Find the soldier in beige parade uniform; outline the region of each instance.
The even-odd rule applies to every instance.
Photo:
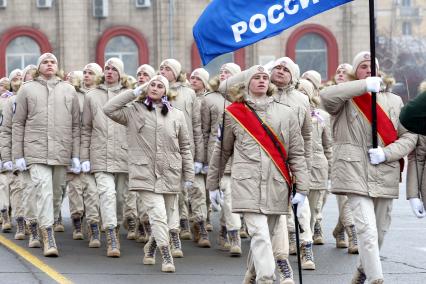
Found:
[[[171,105],[184,112],[191,143],[191,152],[193,153],[194,161],[194,170],[195,174],[199,174],[203,167],[203,139],[201,129],[200,106],[195,93],[188,85],[186,81],[186,75],[182,71],[181,65],[176,59],[165,59],[160,65],[160,73],[168,79],[171,90],[177,93]],[[179,196],[180,222],[182,236],[182,239],[191,239],[191,235],[189,227],[189,214],[186,193],[181,192]],[[169,228],[172,242],[172,251],[173,257],[183,257],[182,249],[179,235],[179,231],[174,228]]]
[[[101,244],[100,239],[99,220],[100,222],[99,211],[99,197],[94,176],[94,175],[88,172],[87,173],[75,172],[70,171],[67,175],[68,186],[67,187],[67,192],[69,200],[69,206],[73,227],[73,239],[78,240],[84,239],[82,224],[82,219],[84,215],[87,221],[89,238],[89,247],[94,248],[98,248]],[[102,69],[97,63],[89,63],[84,67],[80,84],[76,88],[81,114],[83,111],[83,105],[86,93],[95,88],[99,85],[102,75]]]
[[[312,139],[313,151],[310,186],[310,190],[308,196],[311,214],[311,218],[310,223],[311,229],[314,233],[313,238],[314,244],[324,244],[325,242],[321,225],[322,217],[322,211],[325,204],[328,184],[331,174],[332,152],[332,142],[330,116],[326,111],[319,109],[320,101],[319,94],[312,82],[301,78],[299,82],[298,90],[308,96],[311,106],[311,113],[313,130],[312,133]]]
[[[138,217],[138,221],[136,241],[139,242],[144,243],[148,241],[151,234],[151,227],[146,209],[147,208],[143,208],[142,203],[138,195],[137,199]],[[136,72],[137,86],[141,86],[146,83],[154,76],[156,72],[152,66],[147,64],[142,64],[144,65],[139,66]]]
[[[371,61],[369,52],[362,52],[355,56],[353,64],[353,75],[357,80],[325,88],[321,93],[321,99],[326,111],[335,117],[333,128],[334,136],[332,182],[332,192],[338,194],[346,194],[354,217],[358,240],[358,248],[360,255],[360,262],[353,279],[351,283],[363,283],[368,279],[369,283],[384,283],[379,251],[383,243],[385,233],[389,230],[390,224],[393,199],[398,198],[400,174],[400,167],[399,160],[411,152],[414,148],[417,141],[417,136],[408,132],[399,122],[399,114],[403,104],[401,98],[391,93],[380,92],[381,78],[377,77],[371,77]],[[372,148],[372,136],[371,125],[364,116],[364,112],[369,111],[370,107],[361,108],[359,101],[369,98],[367,92],[377,92],[378,113],[378,124],[389,125],[384,134],[378,131],[378,138],[379,147]],[[385,146],[382,135],[395,132],[396,140]]]
[[[256,277],[256,283],[272,283],[275,276],[275,263],[271,240],[275,234],[286,232],[286,227],[280,226],[280,215],[289,213],[289,193],[290,189],[286,181],[270,157],[252,136],[226,111],[222,143],[218,141],[215,146],[209,166],[207,185],[208,190],[216,190],[219,186],[219,178],[223,173],[226,162],[233,155],[231,170],[232,208],[233,212],[242,213],[246,222],[251,241],[248,263],[249,272],[253,266],[257,274],[246,274],[245,283],[252,283],[250,278]],[[230,91],[233,101],[244,102],[250,106],[257,114],[263,120],[275,131],[280,142],[284,145],[288,158],[288,163],[292,173],[296,178],[298,192],[293,199],[293,203],[298,203],[300,210],[309,188],[309,177],[304,156],[303,141],[296,115],[289,107],[276,102],[273,98],[273,89],[267,72],[262,66],[256,65],[236,76],[244,78],[243,83],[232,86]],[[284,264],[289,267],[289,261]],[[287,279],[292,282],[291,277]]]
[[[339,213],[338,221],[333,231],[333,235],[336,241],[336,248],[348,248],[348,253],[354,254],[358,254],[358,244],[354,222],[352,212],[349,205],[347,195],[335,195],[337,201]],[[352,65],[345,63],[338,65],[336,72],[330,85],[335,85],[349,81],[351,79],[352,69]],[[332,128],[333,129],[334,118],[335,117],[331,116],[331,120]],[[345,232],[348,236],[348,242],[346,241]],[[330,188],[332,190],[332,179],[331,181]]]
[[[1,123],[0,145],[1,151],[1,156],[3,163],[2,167],[3,171],[0,175],[0,192],[5,196],[1,199],[5,201],[0,206],[3,220],[2,231],[7,233],[11,228],[10,214],[15,218],[17,224],[17,228],[14,239],[21,240],[25,239],[24,208],[22,202],[22,193],[23,189],[19,178],[13,174],[13,164],[11,156],[11,133],[12,101],[14,102],[16,94],[22,83],[22,70],[16,69],[9,74],[8,80],[10,83],[10,88],[11,92],[4,97],[5,99],[2,104]],[[6,124],[9,130],[6,134]],[[12,210],[9,212],[10,206]]]
[[[12,197],[12,203],[19,204],[18,208],[24,212],[18,214],[24,217],[29,230],[29,238],[28,247],[33,248],[38,248],[41,246],[40,242],[37,218],[38,217],[37,210],[36,198],[37,193],[34,189],[29,172],[30,171],[25,171],[17,173],[19,181],[17,183],[22,191],[22,196],[17,195],[18,199],[14,201]],[[6,159],[2,166],[9,171],[13,171],[12,143],[13,145],[12,136],[12,120],[16,107],[16,96],[12,96],[5,107],[3,113],[3,122],[1,128],[1,134],[4,144],[2,147],[2,156]],[[35,75],[38,66],[32,65],[28,65],[22,72],[23,82],[31,81]],[[18,229],[15,236],[16,239],[24,239],[25,237],[22,226],[22,222],[18,222]]]
[[[202,120],[202,128],[204,140],[204,147],[207,152],[207,161],[210,161],[213,152],[214,146],[218,138],[218,132],[221,128],[223,124],[223,115],[225,107],[231,103],[227,93],[231,85],[226,83],[227,79],[241,73],[241,67],[234,63],[227,63],[222,65],[219,72],[219,76],[210,81],[213,92],[206,94],[201,106]],[[239,256],[242,254],[241,245],[241,239],[239,233],[241,225],[240,215],[232,212],[231,181],[231,176],[230,167],[228,164],[221,179],[220,186],[220,190],[209,192],[209,199],[213,201],[213,207],[220,207],[215,200],[219,199],[224,199],[221,205],[220,218],[220,228],[218,241],[219,249],[224,250],[229,250],[231,256]],[[223,85],[219,83],[225,82]],[[221,196],[223,193],[223,198]]]
[[[91,90],[86,94],[84,102],[82,123],[81,144],[82,171],[86,173],[90,172],[94,174],[98,189],[100,210],[102,221],[102,226],[106,232],[107,240],[107,256],[112,257],[120,257],[120,245],[118,237],[119,229],[120,225],[123,221],[123,214],[127,217],[136,218],[138,212],[124,212],[123,207],[125,194],[128,190],[128,161],[126,128],[110,119],[103,113],[102,108],[109,100],[128,88],[123,62],[117,58],[111,58],[105,62],[103,82],[96,88]]]
[[[409,200],[413,213],[417,218],[421,218],[426,217],[426,213],[425,209],[426,205],[426,173],[425,169],[426,149],[426,136],[422,135],[419,135],[417,145],[415,150],[409,154],[408,159],[407,177],[406,192],[407,200]],[[420,85],[419,92],[421,94],[426,92],[426,81]]]
[[[158,246],[162,256],[162,272],[176,272],[170,250],[169,228],[178,228],[179,224],[178,215],[172,212],[178,210],[176,206],[181,182],[184,181],[184,190],[188,190],[192,185],[194,179],[193,160],[190,148],[191,143],[186,125],[185,117],[183,112],[171,106],[168,101],[169,89],[169,81],[161,75],[156,75],[145,85],[137,88],[133,91],[129,90],[110,100],[104,108],[104,112],[113,120],[127,127],[129,150],[129,173],[130,177],[129,189],[137,192],[144,207],[147,211],[152,224],[152,235],[149,242],[145,245],[143,263],[151,265],[155,264],[155,252]],[[137,101],[133,101],[137,95]]]
[[[311,171],[312,149],[312,121],[310,113],[310,108],[309,99],[295,88],[300,76],[300,71],[298,65],[294,63],[291,59],[287,57],[276,59],[271,72],[271,82],[278,88],[278,92],[274,96],[275,100],[281,103],[288,105],[296,114],[303,137],[306,161],[308,170]],[[308,198],[303,205],[303,210],[299,219],[300,226],[303,230],[300,235],[301,244],[302,269],[315,270],[315,266],[312,247],[313,243],[313,238],[310,224],[311,216],[309,201]],[[288,226],[289,236],[290,254],[296,254],[296,239],[294,217],[292,211],[287,217],[286,224]],[[286,236],[276,236],[273,243],[276,245],[274,249],[280,251],[280,247],[286,242]],[[284,238],[279,241],[279,237]],[[280,224],[285,223],[282,220]],[[286,216],[282,216],[283,220]]]
[[[190,191],[188,192],[192,213],[191,219],[193,220],[192,233],[193,231],[193,240],[201,247],[211,247],[207,230],[207,204],[206,199],[205,176],[206,172],[202,171],[199,174],[195,175],[194,185]],[[209,73],[203,68],[198,68],[192,72],[189,80],[192,88],[196,93],[198,104],[201,105],[206,93],[209,91]],[[207,162],[207,154],[206,149],[203,150],[204,156],[203,160]]]
[[[80,167],[79,155],[80,137],[80,114],[77,96],[73,87],[56,76],[58,69],[57,59],[53,54],[45,53],[38,60],[38,69],[35,79],[26,83],[20,88],[16,101],[16,111],[12,120],[12,156],[15,160],[16,169],[22,172],[29,168],[31,179],[34,184],[34,190],[38,192],[36,199],[28,202],[37,202],[38,223],[43,237],[44,256],[59,256],[55,241],[53,229],[54,218],[53,209],[53,188],[60,185],[54,183],[53,175],[57,171],[65,173],[65,168],[71,164],[74,169]]]

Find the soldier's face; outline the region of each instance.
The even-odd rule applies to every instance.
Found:
[[[105,65],[104,72],[105,80],[106,84],[112,85],[113,84],[117,84],[119,81],[119,73],[117,69],[113,66],[109,64],[106,67]]]
[[[254,75],[250,81],[249,86],[249,90],[252,95],[257,96],[261,96],[266,94],[268,89],[269,83],[269,76],[263,73],[259,73]]]
[[[190,78],[190,82],[192,89],[196,92],[197,92],[201,91],[205,89],[203,81],[198,77],[196,76],[191,76]]]
[[[346,69],[342,68],[338,69],[335,76],[335,80],[337,84],[344,83],[342,82],[347,82],[348,80],[347,72]]]
[[[55,60],[51,58],[47,58],[41,62],[39,69],[40,74],[45,77],[48,78],[55,76],[58,70],[58,66],[56,61]]]
[[[11,82],[11,86],[13,91],[15,92],[18,91],[18,90],[22,83],[22,78],[21,74],[19,74],[13,78]]]
[[[271,81],[276,85],[279,87],[283,87],[289,85],[292,79],[292,78],[291,74],[287,67],[281,66],[283,65],[279,65],[272,69],[271,77]]]
[[[356,76],[359,80],[366,79],[366,78],[371,76],[371,62],[369,61],[363,61],[358,67],[356,72]]]
[[[150,78],[149,74],[143,71],[141,71],[137,73],[137,81],[139,85],[141,85],[149,81],[150,79]]]
[[[8,91],[6,84],[0,83],[0,95],[6,92],[7,91]]]
[[[165,77],[166,77],[169,82],[172,83],[176,81],[176,80],[175,76],[171,68],[167,66],[162,65],[161,67],[160,65],[160,74]]]
[[[227,79],[233,75],[226,69],[222,68],[221,70],[220,68],[219,75],[219,80],[222,81],[226,80]]]
[[[83,80],[85,87],[90,88],[88,87],[92,87],[95,84],[96,76],[94,72],[89,69],[85,69],[83,72]]]
[[[154,80],[149,84],[148,91],[148,95],[154,103],[155,102],[161,102],[161,98],[165,95],[166,90],[164,85],[159,81]]]
[[[35,74],[35,70],[34,69],[27,71],[27,73],[25,75],[24,82],[26,82],[32,80],[33,80],[34,74]]]

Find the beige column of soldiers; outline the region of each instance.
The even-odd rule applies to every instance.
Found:
[[[348,248],[348,253],[354,254],[358,254],[358,244],[356,232],[352,212],[349,205],[347,195],[335,195],[338,204],[339,216],[338,221],[333,231],[333,235],[336,240],[336,248]],[[349,81],[349,77],[352,72],[352,65],[345,63],[338,65],[336,73],[331,84],[335,85]],[[332,115],[331,119],[332,123],[332,127],[334,130],[334,119]],[[348,236],[348,242],[346,241],[345,232]],[[331,181],[331,188],[333,183]]]
[[[143,207],[142,202],[140,195],[137,196],[137,201],[138,221],[136,241],[142,243],[146,243],[151,235],[151,227],[149,219],[146,208]],[[141,86],[146,83],[148,83],[151,78],[156,75],[155,69],[151,66],[147,64],[142,64],[144,65],[139,66],[136,72],[136,76],[137,86]]]
[[[311,106],[311,113],[313,130],[312,133],[312,143],[313,149],[312,164],[309,195],[308,196],[311,214],[310,227],[314,233],[313,238],[314,244],[325,244],[321,223],[322,219],[322,211],[325,204],[327,193],[328,182],[331,176],[332,152],[332,142],[330,116],[326,111],[319,109],[320,101],[319,94],[315,86],[312,81],[321,84],[321,79],[317,80],[312,80],[300,79],[298,90],[308,96]],[[317,72],[312,70],[301,76],[306,78]]]
[[[213,92],[207,94],[202,102],[201,112],[202,114],[202,127],[204,142],[204,147],[207,151],[207,160],[210,161],[216,141],[222,137],[218,137],[218,132],[222,132],[223,122],[223,116],[225,108],[230,104],[229,98],[227,94],[231,85],[225,84],[222,86],[220,83],[235,75],[241,73],[241,67],[234,63],[226,63],[221,66],[218,76],[212,79],[210,83]],[[242,254],[241,245],[241,239],[239,235],[239,231],[241,227],[240,214],[233,213],[232,209],[231,182],[231,175],[230,164],[223,164],[219,165],[225,168],[223,176],[221,176],[220,186],[220,190],[210,191],[209,195],[213,208],[221,207],[220,216],[220,227],[218,241],[219,249],[229,251],[231,256],[239,256]],[[214,200],[222,200],[220,205]]]
[[[244,283],[272,283],[275,276],[275,270],[276,248],[273,244],[275,235],[283,235],[287,230],[285,222],[281,222],[281,215],[289,213],[288,197],[290,189],[269,157],[251,136],[245,134],[245,130],[226,113],[225,119],[222,144],[217,141],[210,162],[207,183],[207,188],[214,192],[218,192],[220,174],[225,170],[220,164],[221,158],[225,164],[233,154],[231,166],[232,212],[242,212],[251,238],[250,251],[248,261],[248,269],[245,276]],[[279,139],[283,142],[287,152],[289,165],[292,172],[297,178],[298,192],[294,201],[302,204],[304,199],[303,194],[307,194],[309,187],[309,177],[305,160],[301,133],[298,120],[291,108],[275,101],[273,97],[274,88],[269,83],[269,73],[261,66],[254,66],[249,69],[221,83],[221,86],[228,83],[231,89],[230,93],[233,101],[244,102],[250,105],[263,120],[279,134]],[[280,283],[293,283],[292,274],[284,279],[280,279]],[[289,262],[282,258],[283,262],[282,266],[289,271]],[[288,247],[285,243],[281,254],[288,255]]]
[[[325,88],[321,93],[322,102],[325,108],[334,117],[333,180],[332,192],[338,194],[346,194],[354,217],[359,245],[360,260],[351,283],[363,283],[367,280],[371,283],[384,283],[384,280],[379,252],[383,242],[385,233],[389,230],[391,220],[392,202],[394,198],[398,198],[400,173],[399,160],[411,152],[415,147],[417,140],[417,136],[408,132],[399,122],[399,114],[403,104],[401,98],[391,93],[380,92],[381,77],[371,77],[371,58],[369,52],[361,52],[355,56],[353,64],[353,75],[356,80]],[[385,147],[380,139],[378,148],[371,149],[372,142],[371,125],[356,106],[352,99],[367,92],[377,92],[377,100],[397,131],[398,139]]]
[[[69,200],[69,206],[73,227],[73,239],[78,240],[83,240],[84,238],[82,224],[82,218],[85,217],[87,221],[89,240],[89,247],[94,248],[99,248],[101,244],[99,225],[100,218],[99,209],[99,196],[94,175],[89,172],[85,173],[82,173],[73,169],[67,173],[67,192]],[[102,69],[97,63],[89,63],[84,68],[80,78],[70,78],[76,88],[81,115],[83,111],[83,105],[86,94],[92,89],[96,88],[99,84],[102,76]]]
[[[295,89],[300,76],[300,71],[298,65],[294,63],[289,57],[284,57],[276,60],[272,67],[271,76],[271,82],[278,88],[278,92],[274,96],[276,101],[291,107],[298,118],[299,124],[304,142],[305,155],[308,171],[311,171],[312,151],[312,121],[310,113],[310,107],[309,100],[306,96]],[[307,198],[303,205],[303,210],[299,218],[299,222],[301,230],[300,238],[301,242],[301,258],[302,268],[310,270],[315,269],[315,266],[312,247],[313,243],[312,232],[310,224],[311,216],[309,201]],[[287,220],[280,223],[288,225],[289,235],[290,254],[296,254],[296,242],[294,219],[292,211],[289,214]],[[277,240],[272,243],[276,245],[274,251],[280,251],[286,243],[285,239],[279,240],[280,236],[276,236]],[[287,256],[283,255],[280,257],[284,258]],[[285,215],[280,218],[285,218]]]
[[[53,54],[45,53],[38,59],[37,70],[34,80],[25,83],[20,89],[16,99],[16,110],[12,120],[12,156],[15,160],[15,166],[18,171],[26,171],[28,166],[34,188],[32,190],[36,191],[35,200],[28,200],[28,202],[37,203],[38,224],[42,233],[44,256],[59,256],[53,232],[54,214],[53,194],[54,188],[58,187],[58,179],[54,178],[55,172],[65,172],[65,168],[71,164],[74,169],[80,166],[79,158],[80,138],[80,115],[78,99],[74,87],[57,77],[58,65],[57,59]]]
[[[186,75],[182,71],[181,63],[174,59],[167,59],[160,63],[159,73],[167,78],[169,82],[171,91],[178,93],[172,103],[173,106],[184,112],[190,138],[191,144],[191,149],[194,159],[194,170],[195,174],[199,174],[203,167],[203,145],[201,127],[200,106],[195,93],[188,85],[186,79]],[[188,199],[187,192],[181,191],[179,198],[180,224],[183,239],[191,239],[189,224]],[[179,233],[179,228],[169,228],[172,245],[172,253],[173,257],[183,257],[182,248]],[[192,207],[195,222],[201,221],[205,222],[203,215],[204,210],[200,204],[195,204],[189,195],[189,203]],[[198,194],[201,200],[205,194],[199,185],[194,184],[191,194]]]
[[[144,248],[144,256],[143,263],[149,265],[155,264],[155,253],[158,245],[162,256],[162,272],[175,272],[175,268],[171,254],[169,236],[169,228],[178,228],[179,224],[177,201],[178,194],[181,190],[181,182],[184,181],[184,190],[189,190],[192,186],[194,178],[194,169],[190,137],[186,125],[185,117],[183,112],[171,106],[167,97],[173,95],[169,93],[169,80],[160,75],[156,75],[145,85],[137,87],[134,91],[130,90],[119,95],[110,100],[104,108],[104,112],[114,121],[127,126],[129,149],[129,171],[130,177],[129,186],[131,190],[137,191],[143,206],[147,211],[152,223],[152,236]]]
[[[16,95],[22,83],[22,70],[16,69],[9,74],[8,80],[10,83],[10,92],[1,94],[1,107],[2,111],[1,115],[0,140],[2,167],[2,172],[0,175],[0,191],[2,194],[2,203],[0,206],[3,220],[2,229],[3,232],[9,232],[12,228],[12,221],[10,220],[10,216],[15,218],[17,225],[15,239],[20,240],[25,239],[25,233],[24,210],[22,199],[23,186],[19,177],[13,174],[13,166],[11,154],[11,146],[12,142],[11,131],[11,126],[12,110]],[[9,212],[9,208],[12,208],[11,212]]]
[[[132,218],[135,219],[137,215],[136,208],[136,194],[128,192],[128,165],[127,142],[126,128],[111,120],[103,113],[102,108],[108,100],[129,88],[124,71],[124,66],[122,61],[117,58],[111,58],[105,62],[103,82],[96,88],[91,90],[86,94],[84,102],[82,123],[81,144],[82,171],[85,173],[90,172],[94,174],[97,186],[102,224],[103,228],[106,232],[107,242],[107,256],[112,257],[120,257],[120,245],[118,237],[120,225],[123,221],[123,215],[128,219]],[[131,198],[134,206],[130,207],[124,206],[124,199]]]

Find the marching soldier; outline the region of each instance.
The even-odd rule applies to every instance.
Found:
[[[107,237],[107,257],[120,257],[120,245],[118,237],[120,225],[123,223],[123,214],[127,217],[136,218],[137,215],[136,210],[128,212],[124,212],[123,206],[125,197],[128,191],[128,168],[127,139],[126,128],[108,118],[102,111],[103,106],[112,98],[116,96],[122,91],[130,89],[124,71],[124,64],[119,58],[111,58],[105,62],[103,81],[97,88],[93,89],[86,94],[83,108],[81,142],[81,149],[82,169],[83,173],[93,173],[96,181],[99,198],[99,203],[103,229],[105,230]]]
[[[236,76],[242,79],[230,78],[241,82],[232,87],[230,93],[234,103],[227,107],[225,115],[225,121],[222,140],[216,143],[209,166],[207,185],[208,190],[218,190],[220,177],[224,171],[224,166],[233,154],[231,169],[232,209],[234,213],[242,213],[246,222],[251,241],[248,264],[248,268],[244,284],[255,279],[256,283],[272,283],[275,276],[275,263],[271,240],[274,234],[286,233],[286,226],[279,226],[281,214],[289,214],[289,198],[291,191],[291,178],[285,161],[287,161],[292,174],[296,177],[298,191],[293,199],[293,203],[299,204],[298,208],[299,212],[309,188],[309,180],[303,148],[303,140],[296,115],[290,108],[274,100],[268,72],[261,66],[256,65]],[[256,274],[251,273],[252,267],[256,269]],[[290,262],[286,261],[285,266],[289,266]]]
[[[409,133],[399,122],[399,114],[403,104],[401,98],[391,93],[380,92],[381,78],[377,77],[371,77],[371,58],[369,52],[361,52],[355,56],[353,64],[353,75],[357,80],[328,87],[321,92],[322,103],[327,111],[334,116],[334,143],[333,154],[334,158],[332,174],[333,185],[332,192],[338,194],[346,194],[353,214],[359,243],[360,263],[353,278],[351,283],[363,283],[368,279],[369,283],[384,283],[379,251],[383,243],[384,237],[390,226],[393,199],[398,197],[401,165],[400,160],[414,149],[417,139],[416,135]],[[378,148],[372,148],[372,135],[371,124],[368,119],[371,115],[371,96],[370,92],[377,92],[377,119],[379,142]]]
[[[130,190],[137,191],[144,208],[146,208],[152,224],[152,235],[149,242],[144,247],[144,264],[155,265],[155,252],[158,246],[162,256],[162,272],[176,272],[170,249],[169,231],[168,227],[176,229],[179,225],[179,220],[175,214],[178,195],[182,178],[185,185],[183,190],[188,190],[192,185],[194,177],[194,171],[193,160],[190,148],[191,147],[184,114],[182,111],[172,107],[168,101],[169,91],[169,82],[164,76],[156,75],[147,84],[136,89],[127,91],[110,100],[104,108],[105,114],[115,121],[127,127],[129,150],[129,171],[130,179],[129,184]],[[139,97],[134,103],[135,96]]]
[[[65,174],[65,168],[71,164],[74,169],[80,167],[79,155],[80,137],[80,114],[77,96],[73,87],[57,77],[58,65],[56,57],[50,53],[45,53],[39,57],[37,64],[37,70],[34,80],[25,83],[20,89],[16,99],[16,110],[12,120],[12,156],[15,160],[16,169],[21,172],[26,170],[28,166],[34,189],[38,194],[32,202],[37,203],[38,222],[42,235],[44,252],[44,256],[58,256],[58,252],[53,231],[54,216],[53,209],[53,188],[60,186],[53,177],[56,172]]]
[[[193,153],[194,161],[194,170],[195,174],[200,174],[203,167],[203,141],[201,129],[200,106],[195,93],[188,85],[186,81],[186,75],[182,71],[181,63],[174,59],[167,59],[160,63],[160,74],[168,79],[171,90],[177,93],[177,94],[173,102],[173,106],[184,112],[191,143],[191,152]],[[191,239],[191,233],[189,227],[189,216],[186,192],[181,191],[179,198],[180,219],[181,235],[182,239]],[[178,258],[183,256],[179,233],[179,228],[169,228],[171,237],[172,247],[172,256]]]

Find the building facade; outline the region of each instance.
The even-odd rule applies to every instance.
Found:
[[[124,59],[126,73],[135,76],[136,67],[146,62],[156,68],[164,58],[177,58],[187,72],[202,65],[192,34],[192,27],[210,0],[17,0],[0,0],[0,57],[0,76],[6,75],[15,68],[22,68],[28,64],[34,64],[41,53],[50,51],[57,55],[61,68],[66,71],[81,70],[87,62],[97,62],[102,66],[106,58],[114,56]],[[358,52],[369,48],[369,40],[368,1],[355,1],[314,17],[278,35],[219,58],[207,66],[208,70],[214,74],[223,62],[233,60],[244,68],[258,63],[263,64],[283,56],[288,56],[296,60],[303,71],[313,68],[321,72],[324,81],[331,78],[338,64],[344,62],[351,62],[354,55]]]

